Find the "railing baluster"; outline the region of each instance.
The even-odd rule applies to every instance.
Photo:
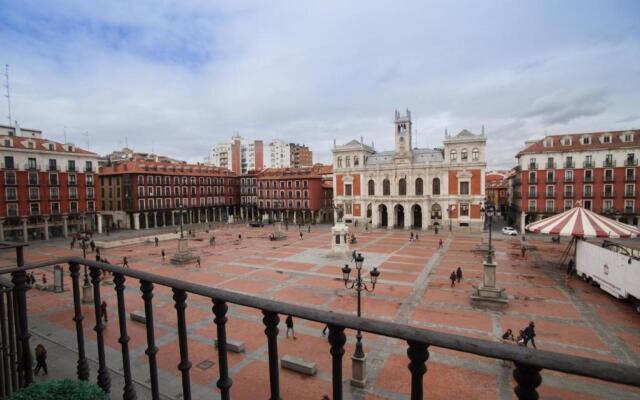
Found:
[[[542,369],[525,364],[515,362],[515,368],[513,372],[513,376],[517,384],[514,390],[514,392],[519,400],[537,400],[539,396],[536,389],[541,384],[542,380],[540,373]]]
[[[31,354],[29,340],[31,335],[30,335],[28,327],[28,322],[26,294],[27,289],[26,282],[26,271],[22,270],[12,273],[12,281],[17,298],[16,308],[18,315],[18,319],[20,334],[19,338],[21,347],[19,367],[23,374],[24,381],[23,386],[27,386],[33,383],[33,372],[31,368]],[[23,265],[19,261],[18,265]]]
[[[153,298],[153,284],[148,281],[140,281],[141,286],[142,296],[144,301],[145,313],[145,319],[147,338],[147,348],[145,352],[149,359],[150,378],[152,397],[153,400],[160,400],[159,392],[158,375],[156,355],[158,351],[158,348],[155,344],[153,310],[152,300]]]
[[[20,325],[18,309],[17,310],[18,298],[17,292],[14,288],[11,295],[12,299],[13,309],[13,315],[11,319],[13,323],[13,330],[15,333],[14,342],[14,346],[15,350],[13,354],[14,354],[16,382],[15,388],[14,390],[24,387],[24,372],[21,366],[21,362],[22,347],[20,339],[21,336],[20,331]]]
[[[342,369],[342,360],[344,353],[344,346],[346,342],[346,336],[344,332],[344,327],[333,325],[329,325],[329,334],[328,339],[331,346],[330,352],[332,356],[332,382],[333,400],[342,400],[342,376],[343,378]]]
[[[226,331],[226,324],[227,320],[226,315],[228,308],[226,302],[213,300],[213,305],[212,310],[215,316],[214,322],[217,326],[217,343],[219,366],[219,378],[217,382],[217,386],[221,392],[221,400],[229,400],[230,398],[229,390],[232,384],[232,381],[228,373],[228,366],[226,342],[227,342]]]
[[[106,365],[106,361],[104,343],[104,332],[105,326],[102,319],[101,306],[100,281],[101,269],[94,267],[90,267],[90,273],[91,281],[93,286],[94,308],[96,323],[94,329],[97,335],[98,355],[99,366],[98,371],[97,383],[103,390],[106,394],[110,392],[110,376]]]
[[[180,356],[181,360],[177,367],[182,372],[183,400],[191,400],[190,375],[189,373],[191,366],[188,355],[188,345],[185,314],[187,294],[184,290],[174,289],[173,290],[174,293],[173,298],[175,302],[175,307],[177,311],[177,315]]]
[[[2,371],[2,387],[0,394],[7,396],[11,394],[11,379],[10,374],[9,351],[9,347],[7,331],[7,323],[6,319],[7,317],[5,307],[5,301],[4,301],[6,293],[5,288],[2,288],[0,294],[0,329],[1,333]]]
[[[124,275],[120,273],[116,273],[114,276],[115,289],[117,296],[117,304],[119,323],[120,336],[119,341],[121,345],[122,352],[123,370],[125,382],[123,393],[123,400],[136,400],[137,398],[136,392],[133,384],[131,372],[129,348],[128,345],[130,339],[127,333],[125,301],[124,296],[125,284],[124,286],[125,279]]]
[[[7,307],[7,311],[9,335],[9,358],[11,366],[10,368],[11,372],[11,383],[12,391],[18,390],[18,381],[16,357],[16,336],[15,323],[14,292],[12,291],[6,293]]]
[[[263,310],[264,317],[263,318],[263,322],[266,327],[265,331],[264,331],[267,336],[268,344],[269,373],[270,379],[270,391],[271,393],[270,400],[280,400],[279,375],[279,366],[278,351],[277,338],[279,331],[278,327],[279,321],[279,317],[277,313]]]
[[[426,362],[429,356],[428,345],[420,342],[408,341],[408,345],[407,354],[410,360],[408,367],[411,373],[411,400],[423,400],[423,375],[427,372]]]
[[[90,372],[86,356],[85,349],[83,323],[84,318],[82,314],[79,279],[79,275],[80,267],[78,263],[69,263],[72,285],[74,308],[74,314],[73,321],[75,322],[77,341],[78,352],[77,371],[78,380],[89,381]]]

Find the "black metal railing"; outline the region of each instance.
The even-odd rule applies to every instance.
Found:
[[[182,399],[191,400],[191,383],[185,310],[189,294],[210,298],[216,327],[219,374],[217,385],[222,399],[229,399],[232,382],[228,372],[226,327],[228,303],[262,310],[267,340],[270,395],[271,399],[280,399],[278,344],[277,340],[279,315],[286,315],[327,324],[329,329],[329,353],[332,359],[332,399],[339,400],[343,398],[343,357],[346,340],[345,329],[359,330],[373,334],[399,339],[406,342],[411,384],[411,399],[423,399],[423,382],[430,346],[439,347],[496,359],[514,361],[515,396],[520,399],[538,399],[537,387],[542,383],[541,370],[546,369],[640,387],[640,368],[558,353],[532,349],[389,322],[316,309],[295,304],[261,298],[76,257],[67,257],[0,271],[0,275],[11,275],[11,285],[4,286],[2,293],[14,306],[6,322],[16,321],[9,331],[14,332],[15,352],[11,352],[11,340],[2,340],[1,382],[16,382],[4,386],[0,392],[6,394],[33,383],[27,311],[27,271],[56,264],[68,263],[71,277],[78,356],[77,369],[78,379],[88,381],[90,377],[85,345],[80,287],[80,265],[88,265],[93,286],[93,308],[96,324],[94,328],[98,350],[98,365],[97,384],[108,394],[111,390],[111,383],[105,355],[104,326],[100,318],[101,290],[100,280],[104,270],[113,273],[116,293],[123,374],[124,378],[123,400],[136,399],[131,370],[124,291],[127,277],[139,281],[141,296],[144,302],[148,360],[152,398],[159,399],[160,395],[156,355],[158,351],[155,341],[153,302],[154,285],[172,288],[176,312],[180,359],[178,366],[182,380]],[[23,246],[17,246],[17,266],[24,265]],[[12,354],[17,355],[17,360],[10,359]]]

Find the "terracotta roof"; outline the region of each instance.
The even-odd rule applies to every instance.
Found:
[[[160,162],[138,161],[134,160],[100,168],[100,175],[116,175],[128,173],[143,173],[167,175],[183,175],[206,176],[221,176],[236,177],[233,173],[227,169],[199,164],[178,164],[166,162]]]
[[[68,150],[65,144],[46,139],[21,136],[16,136],[0,135],[0,148],[15,148],[35,151],[54,152],[88,155],[93,155],[97,156],[97,154],[72,145],[72,150]],[[12,146],[4,146],[4,139],[12,139]],[[34,142],[34,147],[32,148],[28,147],[27,142]],[[49,145],[54,144],[54,149],[50,151]]]
[[[621,148],[636,147],[640,146],[640,130],[634,130],[612,131],[584,133],[577,133],[548,135],[541,139],[530,144],[518,153],[516,157],[527,154],[555,152],[602,150]],[[620,137],[621,136],[628,133],[634,134],[632,142],[623,142]],[[600,138],[606,135],[611,135],[611,143],[601,143]],[[588,136],[591,138],[590,144],[581,144],[581,138]],[[562,145],[560,141],[564,138],[571,138],[571,145]],[[554,140],[551,146],[545,147],[544,142],[548,139]]]
[[[260,172],[259,177],[265,179],[275,178],[284,179],[307,178],[311,177],[316,178],[321,178],[323,175],[332,173],[332,166],[330,165],[314,164],[316,165],[310,167],[290,168],[268,168]]]

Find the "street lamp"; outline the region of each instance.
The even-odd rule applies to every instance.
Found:
[[[487,261],[488,264],[492,264],[492,221],[493,217],[495,214],[495,206],[492,204],[486,204],[485,207],[485,218],[488,219],[489,223],[489,248],[488,252]]]
[[[178,208],[179,208],[180,212],[180,239],[184,239],[183,232],[183,220],[184,208],[184,204],[181,203]]]
[[[370,273],[370,281],[371,285],[370,289],[362,278],[362,269],[364,258],[360,252],[355,256],[355,265],[357,273],[356,277],[354,281],[350,281],[350,274],[352,270],[347,263],[342,269],[342,272],[345,288],[355,290],[357,294],[357,316],[360,317],[362,308],[361,303],[361,291],[373,292],[380,273],[375,266]],[[366,380],[366,359],[362,344],[362,334],[358,328],[356,337],[357,341],[355,350],[352,356],[352,374],[351,385],[359,387],[364,387]]]
[[[82,303],[89,303],[93,301],[92,294],[92,286],[90,282],[88,272],[88,268],[85,263],[84,267],[83,296]],[[83,258],[87,259],[86,258],[86,252],[88,237],[83,234],[80,238],[81,246],[83,253]]]
[[[454,210],[455,212],[456,206],[454,205],[449,205],[447,211],[448,211],[449,221],[449,230],[451,233],[452,229],[452,223],[451,214]]]

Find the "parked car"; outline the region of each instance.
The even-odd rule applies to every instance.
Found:
[[[252,221],[248,224],[252,227],[262,227],[265,225],[261,222],[263,221]]]
[[[519,235],[518,234],[517,230],[515,228],[511,227],[503,227],[502,229],[502,233],[506,235],[515,236]]]

